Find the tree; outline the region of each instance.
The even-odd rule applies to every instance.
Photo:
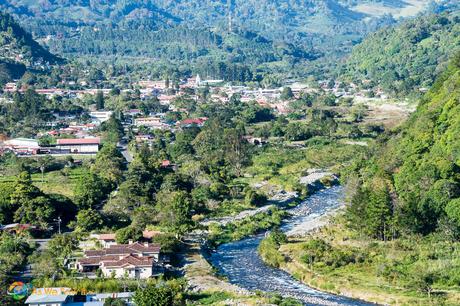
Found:
[[[121,299],[109,297],[104,302],[104,306],[127,306],[127,303]]]
[[[460,198],[458,198],[450,201],[447,205],[445,209],[446,213],[449,218],[453,222],[460,228]]]
[[[192,227],[193,223],[191,218],[192,210],[192,202],[189,195],[183,191],[176,191],[172,192],[162,191],[157,196],[158,201],[156,206],[160,213],[160,222],[165,226],[166,226],[172,229],[170,230],[178,235],[180,235],[186,232]]]
[[[11,200],[11,196],[15,189],[15,183],[5,182],[4,183],[0,183],[0,224],[8,224],[13,222],[13,218],[15,210],[15,207],[12,205]]]
[[[13,192],[10,196],[10,202],[13,208],[17,209],[14,216],[15,221],[25,223],[38,224],[43,227],[47,227],[47,223],[54,212],[53,208],[49,200],[37,187],[33,186],[30,175],[26,172],[22,172],[18,177],[15,183],[15,188]]]
[[[82,210],[78,212],[76,219],[76,227],[75,227],[77,231],[86,232],[90,232],[97,229],[101,228],[104,222],[101,216],[97,211],[90,209],[86,210]]]
[[[103,110],[105,108],[105,104],[104,97],[102,91],[98,91],[95,98],[96,109],[99,110]]]
[[[117,243],[123,244],[127,244],[130,241],[138,241],[143,237],[143,233],[141,229],[132,226],[128,226],[128,227],[120,229],[116,232],[116,239]]]
[[[124,163],[124,158],[118,150],[115,144],[105,144],[101,150],[97,154],[95,162],[92,167],[92,171],[112,184],[115,185],[120,182],[122,175],[122,171]]]
[[[37,224],[46,229],[51,218],[54,214],[54,209],[51,204],[48,198],[44,196],[37,196],[21,205],[15,213],[15,222]]]
[[[74,201],[80,209],[91,209],[102,202],[105,199],[109,189],[108,183],[106,182],[95,174],[90,171],[79,179],[75,187],[74,192]]]
[[[241,130],[235,129],[226,129],[224,133],[224,137],[225,149],[224,148],[225,159],[230,166],[235,170],[235,175],[238,177],[242,175],[243,166],[247,165],[249,161],[250,156],[249,155],[248,143],[243,137]]]
[[[264,195],[257,192],[251,188],[246,192],[245,198],[245,202],[247,205],[256,206],[260,206],[264,205],[267,201],[267,197]]]
[[[433,272],[420,269],[413,274],[409,284],[412,287],[423,293],[426,293],[428,296],[428,298],[431,298],[431,294],[433,290],[433,285],[436,281],[438,278],[437,274]]]
[[[113,114],[112,115],[108,120],[103,123],[102,124],[101,128],[105,133],[105,141],[112,144],[117,144],[121,139],[124,135],[124,128],[120,120]]]
[[[58,258],[66,258],[70,256],[72,252],[79,248],[79,241],[77,237],[73,234],[57,234],[48,242],[47,249],[52,255]]]
[[[283,100],[289,100],[293,98],[294,96],[294,95],[291,88],[289,87],[284,87],[281,93],[280,98]]]
[[[49,165],[53,162],[53,158],[51,156],[47,155],[37,159],[37,162],[39,166],[42,176],[42,183],[44,183],[44,173]]]

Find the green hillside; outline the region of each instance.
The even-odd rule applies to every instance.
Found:
[[[21,63],[27,66],[32,66],[34,62],[38,61],[43,62],[53,63],[58,60],[55,56],[42,47],[34,40],[30,34],[24,31],[22,27],[18,25],[11,15],[0,12],[0,59],[6,61]]]
[[[22,29],[16,22],[11,15],[0,12],[0,85],[13,79],[19,78],[25,73],[26,69],[37,70],[44,70],[49,64],[53,64],[62,61],[45,49],[34,40],[31,35]]]
[[[357,168],[356,176],[359,187],[350,206],[349,215],[358,229],[376,238],[387,239],[407,233],[426,234],[440,232],[446,240],[450,234],[458,238],[460,234],[460,78],[460,53],[452,61],[447,70],[438,78],[430,92],[423,98],[417,110],[399,131],[388,135],[388,141],[377,148],[370,160],[363,160]]]
[[[460,47],[460,13],[444,13],[439,15],[431,15],[410,20],[399,26],[386,28],[368,36],[363,42],[355,47],[343,66],[340,73],[345,79],[356,80],[371,79],[387,92],[395,96],[406,96],[421,88],[429,88],[435,78],[445,67],[448,60]]]
[[[278,62],[281,57],[290,64],[298,58],[309,60],[320,55],[332,54],[337,55],[350,50],[351,46],[360,40],[363,35],[396,21],[390,16],[374,16],[354,10],[356,6],[363,3],[371,4],[381,4],[381,0],[356,0],[352,1],[334,0],[275,0],[249,1],[233,0],[222,1],[206,0],[202,1],[182,0],[175,1],[153,0],[60,0],[50,1],[7,0],[0,2],[0,9],[4,9],[18,18],[23,26],[42,42],[50,46],[52,52],[65,56],[104,55],[166,58],[177,64],[178,60],[199,58],[211,56],[214,63],[225,57],[232,63],[244,60],[267,63]],[[203,45],[194,43],[188,36],[183,42],[183,27],[195,31],[201,31],[200,36],[218,35],[222,37],[223,44],[205,41]],[[398,0],[384,1],[387,9],[398,9],[412,6]],[[228,31],[241,36],[237,45],[228,46],[229,40],[225,35]],[[273,46],[262,45],[254,37],[265,37]],[[423,9],[429,0],[417,0],[419,4],[418,10]],[[280,50],[279,46],[285,49],[285,44],[296,50]],[[250,47],[257,51],[247,51]],[[254,33],[250,36],[241,33]],[[262,54],[257,50],[263,49]]]

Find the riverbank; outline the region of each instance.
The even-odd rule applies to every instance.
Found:
[[[254,293],[230,283],[226,280],[217,276],[215,270],[204,256],[203,251],[199,243],[188,242],[187,245],[187,252],[183,255],[184,265],[183,271],[188,284],[188,290],[191,296],[193,296],[198,300],[197,305],[217,305],[227,306],[232,305],[239,306],[243,305],[248,306],[279,305],[302,306],[296,301],[283,298],[281,296],[265,293]]]
[[[264,263],[258,255],[257,250],[265,234],[254,235],[244,239],[223,244],[217,247],[210,255],[210,262],[217,270],[220,275],[225,275],[229,282],[252,292],[258,291],[276,293],[280,294],[284,297],[290,297],[298,300],[308,305],[370,305],[368,303],[316,290],[303,284],[284,271],[270,267]],[[323,215],[334,210],[342,205],[343,187],[336,186],[331,188],[318,192],[309,197],[295,208],[288,210],[289,216],[279,228],[283,233],[287,231],[297,224],[303,223],[307,219],[314,222]]]
[[[290,237],[287,243],[279,245],[266,243],[264,248],[271,247],[268,251],[264,249],[264,254],[276,254],[277,258],[283,258],[275,263],[282,269],[303,283],[313,288],[324,291],[380,304],[393,305],[458,305],[460,298],[458,287],[452,286],[434,287],[424,273],[433,268],[435,258],[430,259],[427,253],[431,247],[427,241],[420,240],[416,249],[408,248],[409,244],[402,240],[398,240],[390,242],[378,242],[366,239],[360,239],[336,222],[304,237]],[[416,267],[421,269],[419,276],[415,271]],[[266,262],[274,262],[265,258]]]
[[[269,198],[267,205],[255,209],[242,211],[236,215],[205,220],[200,224],[208,228],[207,235],[206,247],[214,248],[221,244],[239,240],[282,225],[284,219],[290,216],[291,211],[294,215],[306,215],[310,213],[310,207],[302,207],[300,211],[295,209],[298,205],[309,196],[321,190],[332,186],[338,184],[338,177],[331,172],[318,169],[312,169],[307,171],[307,175],[300,178],[300,182],[308,189],[308,193],[302,196],[295,192],[278,191]],[[302,225],[291,229],[292,233],[302,234],[304,226]],[[315,215],[319,226],[323,224],[323,219]],[[317,226],[312,226],[308,228],[313,228]]]

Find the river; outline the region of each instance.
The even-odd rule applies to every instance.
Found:
[[[284,271],[265,265],[257,253],[257,247],[265,234],[261,234],[246,239],[221,245],[211,256],[211,263],[218,269],[221,274],[226,276],[231,283],[252,291],[258,290],[266,292],[275,292],[287,297],[292,297],[302,301],[307,305],[374,305],[368,303],[315,290],[298,281]],[[340,185],[313,194],[296,207],[288,211],[292,214],[280,229],[287,233],[299,232],[299,230],[313,228],[320,222],[321,217],[342,206],[344,190]]]

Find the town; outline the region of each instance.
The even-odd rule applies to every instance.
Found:
[[[185,127],[196,126],[201,127],[208,118],[186,118],[176,121],[172,113],[189,113],[181,101],[198,101],[203,98],[200,93],[205,92],[206,98],[216,104],[228,104],[233,97],[244,103],[256,103],[259,107],[272,110],[277,115],[288,115],[295,110],[289,102],[296,100],[307,94],[320,95],[332,95],[333,99],[332,105],[339,99],[358,102],[371,101],[377,104],[381,101],[385,102],[389,97],[379,88],[375,93],[368,89],[361,89],[353,83],[347,85],[328,81],[319,81],[315,86],[293,81],[287,81],[284,87],[269,89],[227,85],[223,80],[202,80],[198,74],[195,78],[184,79],[174,88],[170,87],[170,80],[148,81],[140,81],[132,85],[135,87],[134,94],[140,101],[153,101],[158,104],[158,112],[137,108],[126,108],[116,116],[121,117],[124,130],[134,132],[134,137],[137,143],[149,142],[154,138],[152,134],[153,130],[167,130],[173,132]],[[10,151],[21,156],[39,155],[43,154],[56,155],[67,154],[71,155],[80,154],[94,155],[98,152],[101,142],[96,131],[99,126],[110,119],[114,114],[114,110],[107,110],[92,104],[89,109],[84,110],[79,115],[62,111],[57,111],[52,114],[53,118],[46,122],[48,129],[44,129],[35,134],[33,138],[18,138],[8,139],[4,136],[0,137],[0,152]],[[130,90],[126,89],[119,91],[112,89],[83,89],[77,90],[52,88],[54,89],[34,89],[36,93],[45,96],[49,99],[72,99],[77,101],[86,100],[92,97],[102,99],[114,93],[130,95],[134,93]],[[18,88],[17,83],[7,83],[0,98],[3,103],[12,103],[11,97],[15,92],[24,93],[28,87]],[[47,140],[45,144],[40,141],[41,137]],[[248,138],[252,143],[254,138]],[[52,143],[48,142],[53,139]]]

